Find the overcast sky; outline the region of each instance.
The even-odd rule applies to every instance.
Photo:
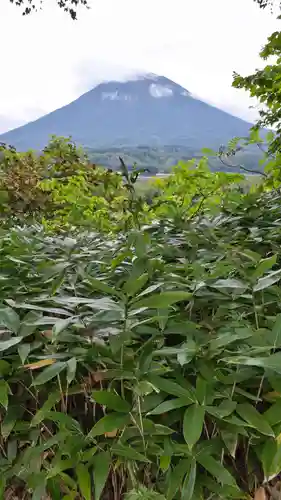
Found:
[[[268,35],[281,26],[269,12],[260,10],[252,0],[89,0],[91,10],[80,9],[78,21],[74,22],[57,7],[54,0],[43,0],[45,10],[22,18],[20,9],[9,3],[9,0],[1,0],[1,26],[0,35],[1,57],[0,88],[0,132],[42,115],[68,103],[104,79],[123,78],[138,70],[156,73],[172,79],[203,99],[244,118],[254,119],[258,112],[249,109],[250,102],[245,92],[231,89],[233,70],[246,75],[264,64],[259,58],[258,54]]]

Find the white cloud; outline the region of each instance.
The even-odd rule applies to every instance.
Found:
[[[269,12],[261,11],[252,0],[161,0],[90,0],[91,10],[80,9],[78,22],[74,22],[55,6],[55,0],[43,0],[46,5],[43,12],[34,13],[27,17],[22,17],[19,9],[6,0],[2,0],[0,40],[2,49],[1,54],[0,102],[0,130],[30,120],[64,105],[102,80],[131,76],[135,70],[147,71],[163,75],[174,80],[205,100],[246,118],[256,117],[257,113],[248,110],[249,100],[245,93],[231,88],[233,70],[247,75],[263,64],[257,55],[267,36],[280,25]]]

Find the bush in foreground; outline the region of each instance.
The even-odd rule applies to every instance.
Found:
[[[17,228],[1,232],[1,297],[0,322],[2,326],[0,348],[1,457],[0,462],[2,492],[15,497],[23,491],[37,498],[67,499],[118,498],[127,492],[129,498],[161,497],[166,499],[247,498],[263,483],[273,491],[275,479],[281,468],[280,428],[281,420],[281,353],[280,278],[281,208],[279,192],[260,194],[256,193],[228,199],[220,215],[195,216],[185,222],[166,219],[112,239],[96,234],[48,236],[37,227]]]

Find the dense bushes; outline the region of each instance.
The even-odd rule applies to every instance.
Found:
[[[54,140],[41,157],[5,150],[2,162],[3,226],[0,235],[0,327],[0,402],[1,408],[0,489],[5,498],[64,499],[120,498],[126,493],[129,499],[165,499],[250,498],[261,484],[273,493],[281,466],[280,429],[281,419],[281,326],[279,281],[281,277],[281,197],[278,186],[277,161],[268,168],[265,181],[244,193],[235,187],[242,177],[209,173],[206,160],[176,167],[171,177],[157,181],[157,194],[149,206],[135,191],[138,170],[128,173],[123,163],[121,175],[90,167],[85,157],[71,143]],[[25,171],[30,173],[33,196],[25,197]],[[37,167],[38,183],[31,175],[35,163]],[[7,189],[17,182],[18,190]],[[89,203],[96,196],[95,206]]]

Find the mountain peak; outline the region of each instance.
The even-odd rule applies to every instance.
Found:
[[[140,99],[145,97],[162,98],[172,97],[177,95],[185,97],[191,95],[188,91],[179,85],[163,76],[159,76],[152,74],[142,74],[134,76],[135,77],[126,81],[111,81],[103,82],[89,92],[101,92],[100,98],[103,100],[121,100],[128,101]]]
[[[85,146],[93,148],[100,148],[144,145],[149,146],[158,146],[181,145],[197,149],[205,146],[215,148],[227,142],[234,136],[243,136],[247,134],[250,124],[223,111],[193,97],[189,91],[166,77],[148,73],[150,74],[138,74],[124,81],[104,81],[71,103],[35,121],[0,136],[0,141],[9,143],[21,150],[32,148],[37,150],[43,148],[49,140],[50,135],[71,136],[73,140]]]

